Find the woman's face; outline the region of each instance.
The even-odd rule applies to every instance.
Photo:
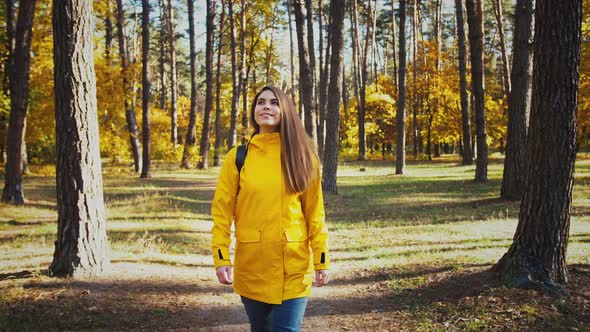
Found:
[[[281,118],[281,112],[278,99],[271,90],[264,90],[257,98],[254,113],[255,121],[260,128],[260,133],[270,133],[278,131]]]

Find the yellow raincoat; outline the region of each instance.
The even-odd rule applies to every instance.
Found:
[[[330,263],[327,246],[328,238],[320,180],[319,178],[310,185],[307,191],[293,194],[287,191],[282,172],[280,151],[281,145],[279,133],[254,135],[249,143],[247,157],[239,175],[235,164],[236,147],[229,151],[222,167],[212,205],[212,214],[214,225],[212,229],[212,250],[215,267],[231,265],[229,252],[231,223],[235,221],[235,235],[236,239],[233,289],[238,294],[251,299],[272,304],[280,304],[284,300],[309,296],[312,282],[312,269],[319,270],[328,269]]]

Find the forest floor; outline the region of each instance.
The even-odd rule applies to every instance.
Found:
[[[472,183],[474,166],[460,166],[451,158],[433,163],[409,163],[407,176],[394,176],[391,162],[342,163],[339,168],[339,195],[325,196],[333,262],[330,285],[312,290],[303,326],[303,331],[478,330],[590,330],[590,159],[577,162],[568,257],[570,280],[563,295],[549,295],[536,290],[507,289],[489,269],[509,247],[516,227],[519,204],[499,199],[502,163],[493,161],[489,168],[490,181],[485,184]],[[46,271],[51,261],[56,230],[55,180],[53,176],[28,175],[24,185],[28,206],[18,208],[0,203],[0,331],[49,330],[69,330],[246,331],[250,329],[239,296],[217,282],[209,254],[210,204],[218,171],[177,170],[160,164],[150,180],[142,180],[115,167],[105,169],[104,187],[111,255],[111,269],[100,277],[73,279],[49,278]]]

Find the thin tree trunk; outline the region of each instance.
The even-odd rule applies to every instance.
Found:
[[[519,221],[512,245],[508,251],[492,269],[499,273],[502,282],[510,287],[527,288],[540,288],[551,292],[560,291],[569,278],[566,262],[566,257],[570,223],[570,213],[574,180],[574,167],[576,156],[576,134],[580,62],[581,27],[582,19],[582,0],[568,1],[549,0],[537,2],[535,10],[535,34],[533,68],[533,104],[531,110],[530,134],[527,144],[527,183],[521,203]]]
[[[329,66],[331,47],[331,24],[328,24],[327,44],[325,50],[325,57],[322,56],[323,46],[323,37],[321,29],[322,25],[322,21],[320,19],[320,47],[319,51],[320,55],[320,78],[318,96],[319,94],[319,117],[320,119],[318,127],[318,150],[322,159],[323,159],[325,135],[324,135],[326,126],[327,108],[327,97],[329,82]],[[324,58],[325,62],[322,67],[322,58]],[[323,11],[319,11],[319,16]],[[320,1],[319,5],[321,5],[321,0]]]
[[[166,110],[167,92],[167,84],[165,67],[166,57],[166,41],[167,37],[166,34],[168,23],[167,25],[167,20],[165,0],[159,0],[160,29],[159,34],[159,44],[160,48],[159,53],[159,67],[160,89],[160,110]]]
[[[221,133],[222,129],[221,118],[221,72],[221,63],[223,46],[223,38],[225,19],[225,0],[221,0],[221,15],[219,23],[219,29],[218,52],[217,61],[216,84],[216,105],[215,128],[215,138],[214,161],[214,166],[220,166],[220,152],[223,139]],[[271,42],[271,50],[272,48],[272,40]]]
[[[505,98],[509,98],[511,89],[511,84],[509,75],[510,69],[506,47],[504,29],[502,19],[502,2],[499,0],[492,0],[492,4],[498,28],[500,43],[501,52],[503,85]]]
[[[298,43],[299,58],[300,82],[300,95],[303,102],[305,118],[304,124],[307,133],[317,144],[317,133],[314,103],[313,81],[310,63],[310,55],[306,29],[305,26],[305,19],[302,8],[303,6],[302,0],[292,0],[295,17]]]
[[[140,149],[139,135],[134,107],[134,98],[135,90],[129,81],[132,74],[128,71],[129,65],[129,59],[125,29],[125,13],[124,15],[122,0],[117,0],[117,28],[118,34],[119,52],[121,63],[121,71],[123,79],[124,101],[125,113],[134,163],[134,169],[137,174],[140,171],[142,163]]]
[[[472,84],[474,99],[474,107],[477,143],[477,156],[475,182],[487,182],[487,176],[488,154],[485,112],[484,86],[483,49],[483,8],[481,0],[466,0],[466,4],[469,29],[469,37],[471,52],[471,62]]]
[[[29,87],[30,59],[30,54],[33,20],[36,1],[30,0],[28,1],[21,1],[19,11],[14,39],[15,39],[14,47],[9,57],[12,65],[9,71],[10,109],[9,122],[7,136],[7,159],[5,171],[5,184],[2,195],[2,201],[11,203],[22,206],[25,202],[22,184],[23,174],[23,155],[24,139],[26,123],[26,113],[28,101]]]
[[[417,0],[414,0],[412,10],[412,54],[413,58],[412,75],[412,82],[413,86],[411,98],[412,100],[412,128],[413,150],[413,156],[416,161],[418,154],[418,103],[418,90],[417,86],[418,66],[417,52],[418,36],[417,20],[418,14],[418,4]],[[430,143],[428,140],[426,149],[430,160],[431,160],[430,153]]]
[[[241,119],[242,129],[241,137],[242,145],[246,141],[248,134],[248,126],[249,122],[248,109],[248,92],[247,88],[248,84],[248,78],[246,54],[246,0],[241,0],[241,11],[240,15],[241,27],[241,41],[240,46],[241,60],[240,71],[239,90],[238,90],[241,95],[242,100],[242,115]]]
[[[237,125],[238,119],[239,97],[240,97],[239,90],[239,85],[237,69],[237,58],[236,49],[237,51],[235,20],[233,6],[234,0],[228,0],[228,15],[230,26],[231,65],[232,87],[232,99],[231,103],[230,126],[228,136],[228,148],[233,148],[237,142]]]
[[[150,33],[149,28],[149,16],[151,8],[150,7],[149,0],[142,0],[142,107],[143,111],[142,128],[143,150],[143,159],[142,170],[140,178],[151,178],[151,123],[150,118],[151,88],[151,84],[149,66],[150,55],[149,54],[149,37]]]
[[[352,30],[351,28],[352,39],[353,60],[352,67],[352,72],[354,89],[357,112],[357,116],[359,111],[360,105],[360,54],[359,43],[358,28],[357,5],[357,0],[351,0],[351,7],[350,5],[351,15],[350,15]],[[359,148],[360,151],[360,145]]]
[[[211,116],[213,105],[213,56],[215,25],[214,19],[215,17],[215,0],[207,0],[207,23],[206,60],[206,86],[205,107],[204,116],[200,146],[200,160],[198,164],[198,169],[207,169],[210,144],[210,136]]]
[[[317,91],[316,68],[316,62],[315,47],[314,38],[313,15],[313,7],[312,0],[304,0],[305,4],[306,13],[305,17],[306,19],[308,47],[309,53],[310,64],[310,68],[313,86],[313,109],[316,110],[317,108]]]
[[[372,21],[372,0],[369,0],[368,4],[365,42],[360,67],[360,105],[358,114],[359,138],[359,153],[358,160],[366,160],[366,138],[365,123],[366,101],[366,90],[367,74],[368,52],[370,46]]]
[[[337,171],[339,143],[339,134],[340,110],[342,89],[343,67],[344,31],[344,22],[345,0],[331,0],[330,4],[331,30],[330,34],[332,41],[332,49],[330,63],[330,80],[328,104],[328,110],[324,164],[322,177],[323,181],[323,190],[330,193],[337,194]]]
[[[189,0],[187,1],[189,24],[189,36],[190,58],[191,85],[191,89],[189,119],[189,123],[186,136],[185,143],[181,165],[182,168],[190,168],[191,166],[190,160],[191,156],[191,147],[195,145],[196,137],[196,109],[197,97],[196,66],[196,49],[195,36],[194,13],[194,0]]]
[[[105,25],[105,58],[106,60],[110,65],[111,61],[111,54],[113,39],[113,35],[112,12],[111,3],[110,1],[106,3],[107,7],[107,11],[106,15],[104,19]]]
[[[62,277],[90,276],[99,274],[109,267],[109,256],[106,229],[106,220],[103,196],[97,112],[96,83],[94,67],[92,25],[92,0],[62,0],[53,2],[53,25],[56,131],[57,161],[56,165],[58,228],[53,261],[49,269],[51,275]]]
[[[177,120],[177,101],[178,97],[177,82],[176,55],[174,29],[174,14],[172,0],[168,0],[168,33],[170,64],[170,74],[171,96],[170,108],[171,126],[171,141],[174,145],[178,143]]]
[[[463,151],[462,156],[462,165],[473,165],[473,156],[471,136],[471,128],[469,110],[469,105],[467,89],[467,84],[466,55],[465,36],[463,10],[463,0],[455,0],[456,18],[458,45],[460,84],[461,110],[462,118]]]
[[[287,7],[289,22],[289,29],[290,51],[290,56],[291,78],[291,98],[294,103],[295,103],[295,79],[294,54],[294,44],[293,39],[292,18],[291,9],[292,7],[291,0],[287,0]]]
[[[520,199],[525,188],[527,159],[526,154],[526,146],[531,97],[531,85],[533,57],[534,11],[534,0],[518,0],[515,9],[515,23],[513,47],[512,88],[508,102],[508,123],[506,152],[501,192],[501,197],[508,199]]]
[[[397,129],[396,162],[396,174],[404,174],[405,168],[405,157],[406,153],[405,146],[406,141],[405,134],[405,109],[406,89],[406,85],[405,81],[406,77],[406,52],[405,43],[406,35],[405,31],[406,11],[406,0],[400,0],[400,20],[399,43],[399,56],[400,60],[399,75],[399,95],[397,105]]]
[[[395,83],[396,95],[399,93],[398,90],[399,85],[398,78],[397,56],[396,35],[396,19],[395,10],[394,6],[395,2],[394,0],[391,1],[392,21],[392,38],[393,60],[393,69],[394,67],[393,75]]]

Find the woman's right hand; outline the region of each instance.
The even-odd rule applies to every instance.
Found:
[[[232,283],[232,267],[230,266],[221,266],[216,269],[216,274],[218,279],[220,283],[227,285],[233,284]]]

